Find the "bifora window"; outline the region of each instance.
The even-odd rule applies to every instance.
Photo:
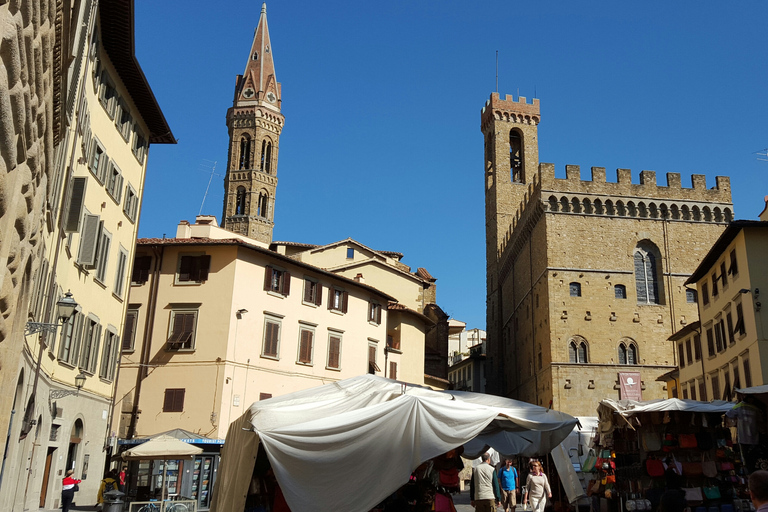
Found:
[[[568,344],[569,354],[569,361],[572,363],[588,363],[588,350],[586,340],[579,337],[571,339]]]
[[[179,259],[179,263],[176,283],[201,283],[208,280],[210,267],[211,255],[181,255]]]
[[[634,253],[635,280],[636,286],[637,298],[638,304],[660,304],[658,283],[657,276],[657,266],[656,257],[648,244],[641,244],[636,247]]]
[[[637,347],[634,343],[630,342],[621,342],[619,345],[619,364],[633,365],[637,364],[638,356],[637,351]],[[682,347],[682,344],[679,346]],[[682,354],[682,350],[680,353]]]

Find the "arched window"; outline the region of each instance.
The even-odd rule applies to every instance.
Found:
[[[560,200],[560,204],[561,206],[560,210],[563,212],[570,212],[570,204],[567,198],[563,196]]]
[[[637,299],[639,304],[660,304],[658,286],[656,257],[647,244],[640,244],[635,248],[634,255],[634,264]]]
[[[602,204],[601,200],[597,199],[596,199],[593,204],[594,204],[594,213],[597,214],[603,214],[604,212],[603,204]]]
[[[264,218],[268,218],[268,202],[269,198],[268,193],[264,190],[262,190],[259,195],[258,203],[257,216]]]
[[[584,339],[579,337],[575,337],[569,341],[569,361],[572,363],[588,363],[588,355],[587,344]]]
[[[581,284],[578,282],[571,282],[569,285],[569,293],[571,297],[581,297]]]
[[[554,196],[550,196],[548,201],[549,203],[549,210],[552,211],[558,211],[559,207],[558,199]]]
[[[581,213],[581,203],[578,198],[573,198],[571,201],[572,207],[572,211],[575,213]]]
[[[271,169],[272,148],[272,144],[270,140],[264,139],[262,142],[262,148],[260,166],[260,170],[269,174]]]
[[[605,211],[607,215],[614,215],[616,212],[613,202],[610,200],[606,200],[605,203]]]
[[[251,142],[250,138],[246,136],[241,138],[240,143],[240,154],[239,169],[246,169],[250,168],[251,156]]]
[[[235,215],[245,215],[246,197],[246,189],[242,186],[237,187],[236,200],[236,208]]]
[[[626,208],[623,202],[619,200],[619,201],[616,202],[616,210],[618,215],[621,216],[626,216],[627,214]]]
[[[515,183],[522,183],[526,180],[523,175],[523,147],[522,138],[520,132],[514,129],[510,131],[509,140],[511,176],[511,181]]]
[[[630,342],[626,343],[624,342],[620,342],[618,350],[619,354],[619,364],[626,365],[636,365],[638,360],[638,354],[637,347],[634,343]]]

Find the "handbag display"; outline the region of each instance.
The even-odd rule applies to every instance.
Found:
[[[643,443],[644,447],[647,452],[659,451],[662,447],[660,435],[655,432],[645,432],[643,435]]]
[[[646,471],[650,477],[660,477],[664,475],[665,470],[663,462],[661,460],[649,458],[645,461]]]
[[[590,449],[582,467],[582,472],[592,472],[595,467],[597,459],[596,455],[593,449]]]
[[[720,499],[721,495],[720,490],[718,486],[714,485],[715,486],[706,486],[702,489],[707,499],[711,500]]]
[[[731,462],[726,462],[720,462],[719,465],[719,470],[722,471],[729,471],[734,470],[734,464]]]
[[[697,477],[703,474],[702,462],[682,462],[682,472],[683,476],[688,477]]]
[[[710,460],[702,461],[702,473],[704,476],[712,478],[717,476],[717,466],[715,462]]]

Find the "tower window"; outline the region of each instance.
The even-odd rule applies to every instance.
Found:
[[[654,254],[649,250],[650,248],[639,245],[635,250],[634,255],[635,277],[636,284],[637,300],[639,304],[660,304],[657,276],[656,259]]]
[[[697,291],[692,289],[686,289],[686,302],[689,303],[696,303],[697,301]]]
[[[633,343],[619,343],[619,364],[626,365],[633,365],[637,364],[638,357],[638,353],[637,346]]]
[[[588,363],[588,354],[586,341],[582,339],[574,339],[569,342],[569,361],[572,363]]]
[[[569,292],[571,297],[581,297],[581,284],[578,282],[571,282],[569,285]]]
[[[262,142],[262,149],[260,166],[260,170],[264,172],[269,173],[271,169],[270,169],[272,146],[272,142],[265,139]]]
[[[259,195],[258,203],[257,216],[264,218],[268,218],[268,193],[264,190],[262,190]]]
[[[246,189],[240,185],[237,189],[236,200],[236,208],[235,215],[245,215],[246,197]]]
[[[251,156],[251,140],[247,137],[242,137],[240,143],[240,154],[239,169],[246,169],[250,168]]]
[[[625,285],[619,284],[618,284],[614,286],[615,298],[618,299],[625,299],[627,298]]]
[[[524,183],[523,168],[523,148],[521,134],[515,130],[511,130],[509,138],[510,150],[510,156],[511,178],[512,182],[517,183]]]

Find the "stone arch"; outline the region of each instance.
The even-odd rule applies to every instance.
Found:
[[[726,207],[724,210],[724,218],[725,222],[731,222],[733,219],[732,211],[728,208]]]
[[[571,211],[570,206],[570,204],[568,200],[564,195],[560,200],[561,210],[563,212],[569,212]]]
[[[616,203],[616,210],[618,215],[621,216],[626,216],[627,214],[627,210],[623,201],[619,200]]]
[[[251,169],[252,153],[252,142],[251,137],[247,134],[242,134],[240,140],[239,163],[239,169]]]
[[[637,217],[638,211],[637,213],[637,208],[634,202],[632,201],[628,201],[627,204],[627,215],[631,217]]]
[[[553,195],[551,196],[550,196],[548,200],[549,210],[552,211],[557,212],[559,209],[559,204],[557,198]]]
[[[670,209],[670,215],[671,219],[675,220],[679,220],[681,218],[680,215],[680,211],[677,205],[673,204]]]
[[[74,469],[77,464],[78,459],[82,450],[80,450],[80,444],[84,438],[85,434],[85,426],[82,417],[77,417],[73,423],[70,436],[70,440],[67,452],[67,460],[65,468],[68,469]]]
[[[605,212],[603,206],[603,205],[600,199],[595,199],[594,203],[594,213],[597,214],[604,214]]]
[[[692,220],[697,221],[701,221],[702,219],[701,211],[698,206],[694,205],[691,210],[691,212]]]
[[[641,201],[641,202],[638,203],[638,217],[645,218],[649,217],[649,212],[647,207],[645,203]]]
[[[569,362],[574,363],[589,363],[589,346],[587,340],[583,337],[579,335],[573,335],[568,340],[567,346],[568,350]]]
[[[633,251],[635,285],[638,304],[662,304],[662,299],[661,295],[663,288],[660,284],[662,283],[661,255],[657,245],[647,239],[638,242]]]
[[[262,141],[262,144],[260,162],[260,170],[266,173],[270,173],[272,168],[272,155],[273,143],[270,137],[266,136]]]
[[[692,219],[691,212],[688,206],[684,204],[681,208],[681,218],[684,220],[690,220]]]
[[[614,215],[617,213],[616,212],[613,201],[609,199],[605,201],[605,213],[608,215]]]
[[[712,214],[711,210],[708,206],[704,206],[702,210],[702,214],[703,218],[704,221],[711,222],[712,220]]]
[[[509,135],[510,169],[511,181],[514,183],[525,183],[524,168],[524,134],[519,128],[511,128]]]
[[[591,214],[595,212],[594,211],[591,200],[588,198],[584,198],[582,202],[582,211],[587,214]]]
[[[635,365],[639,364],[639,353],[637,344],[632,338],[622,338],[619,343],[618,348],[618,360],[620,365]]]
[[[236,194],[235,215],[246,215],[246,203],[247,197],[246,188],[242,185],[237,187]]]
[[[659,210],[658,206],[653,202],[651,202],[648,207],[648,214],[650,218],[657,219],[660,217]],[[666,206],[663,207],[666,209]]]
[[[266,189],[262,189],[259,194],[258,202],[257,207],[257,216],[267,219],[268,218],[269,202],[269,194]]]
[[[719,207],[715,207],[713,210],[713,215],[715,223],[716,222],[723,222],[723,217],[721,209]]]
[[[572,212],[575,213],[581,213],[582,211],[581,204],[579,200],[579,199],[574,197],[571,201],[572,207]]]

